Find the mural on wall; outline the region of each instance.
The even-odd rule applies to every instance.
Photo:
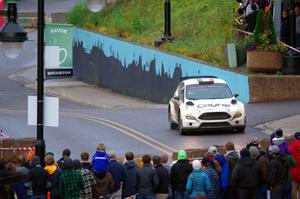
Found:
[[[180,77],[202,75],[212,75],[217,76],[227,81],[235,93],[239,93],[241,101],[248,102],[248,77],[235,73],[201,63],[186,59],[166,53],[105,36],[99,34],[76,28],[74,31],[73,56],[74,76],[85,82],[98,85],[119,92],[119,93],[142,98],[157,102],[165,103],[172,96],[179,81]]]

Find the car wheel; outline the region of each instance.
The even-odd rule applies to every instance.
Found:
[[[171,130],[174,130],[178,128],[178,125],[172,121],[170,109],[168,111],[168,117],[169,125]]]
[[[182,120],[179,114],[178,122],[179,120],[178,129],[178,130],[181,135],[185,135],[186,131],[187,130],[183,129],[182,124]]]
[[[245,132],[245,128],[247,127],[238,127],[240,128],[236,128],[236,132],[240,133],[244,133]]]

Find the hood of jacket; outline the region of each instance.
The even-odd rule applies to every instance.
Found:
[[[124,167],[127,169],[131,169],[135,167],[136,167],[136,165],[134,161],[129,161],[124,163]]]
[[[244,157],[246,158],[241,158],[239,161],[240,164],[247,167],[251,167],[255,164],[255,160],[249,157]]]
[[[234,160],[238,160],[239,158],[239,156],[236,151],[230,151],[226,156],[226,157]]]

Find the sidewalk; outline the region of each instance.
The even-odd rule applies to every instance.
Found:
[[[113,92],[108,89],[104,89],[93,85],[87,84],[77,80],[73,79],[62,79],[60,80],[46,80],[44,85],[45,93],[54,96],[58,96],[63,99],[90,106],[98,108],[142,108],[140,107],[149,108],[165,108],[168,106],[165,104],[158,104],[143,100],[119,94]],[[293,135],[295,132],[300,131],[300,126],[298,123],[300,120],[300,115],[296,115],[289,117],[269,122],[253,127],[260,131],[270,135],[273,132],[278,128],[282,128],[286,135]],[[34,89],[36,89],[36,67],[29,67],[21,70],[14,74],[9,77],[16,81],[21,83],[27,87]]]
[[[53,96],[58,96],[63,99],[90,106],[100,108],[141,108],[139,107],[163,108],[167,106],[164,104],[157,104],[144,100],[139,99],[132,97],[126,96],[119,94],[113,92],[108,89],[101,88],[93,85],[87,84],[77,80],[73,79],[61,79],[57,80],[46,80],[44,83],[44,89],[46,94]],[[36,67],[29,67],[21,70],[14,74],[8,77],[22,84],[27,87],[34,89],[38,88],[36,87]]]

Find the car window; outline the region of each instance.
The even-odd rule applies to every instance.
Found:
[[[183,103],[184,99],[184,89],[181,89],[180,92],[179,100],[180,99]]]
[[[186,88],[186,98],[191,100],[206,99],[224,99],[233,97],[232,93],[227,84],[220,83],[216,83],[214,84],[206,84],[200,85],[196,84],[192,85],[188,85]]]

